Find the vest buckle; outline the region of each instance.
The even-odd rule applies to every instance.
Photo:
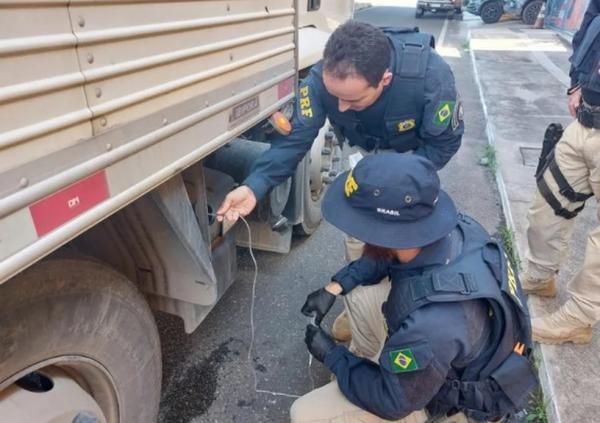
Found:
[[[432,278],[432,283],[434,291],[438,292],[459,293],[463,295],[468,295],[477,290],[477,285],[470,274],[466,273],[445,274],[434,274]]]

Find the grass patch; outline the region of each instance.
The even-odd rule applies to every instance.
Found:
[[[493,173],[491,174],[496,174],[498,167],[498,163],[496,151],[493,146],[488,144],[485,148],[483,156],[481,159],[480,164],[487,167]]]
[[[530,406],[527,412],[527,423],[548,423],[548,418],[546,412],[546,403],[544,400],[542,389],[538,386],[535,390],[531,395],[530,402]]]
[[[463,50],[465,51],[469,51],[470,49],[470,40],[466,40],[468,41],[465,41],[462,45]]]
[[[521,270],[521,263],[516,248],[516,242],[515,237],[513,232],[510,228],[504,225],[499,228],[499,234],[506,253],[508,256],[512,264],[517,272]]]

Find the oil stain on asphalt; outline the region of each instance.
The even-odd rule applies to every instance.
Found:
[[[238,349],[243,343],[239,340],[230,338],[212,351],[209,356],[198,362],[192,363],[180,377],[170,382],[171,388],[162,396],[160,421],[172,423],[186,423],[204,414],[215,400],[218,383],[218,374],[221,367],[225,364],[239,359],[240,353]],[[246,406],[250,404],[242,404]]]

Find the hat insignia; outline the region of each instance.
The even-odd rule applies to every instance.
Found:
[[[353,193],[357,191],[359,187],[352,175],[352,169],[348,174],[345,183],[344,190],[346,197],[350,197]]]

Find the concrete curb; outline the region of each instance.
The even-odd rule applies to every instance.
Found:
[[[546,408],[549,423],[561,423],[560,416],[556,404],[550,399],[555,397],[545,364],[543,351],[540,345],[535,345],[534,352],[538,366],[538,371],[542,388],[546,402]],[[489,118],[487,106],[476,63],[474,50],[469,47],[469,52],[476,84],[486,121],[486,136],[489,145],[495,148],[496,142],[495,132],[492,124]],[[516,232],[508,194],[501,170],[500,162],[494,174],[501,200],[501,204],[507,227],[514,233]],[[524,257],[524,251],[520,248],[520,244],[515,240],[515,248],[519,257]],[[471,40],[471,31],[468,32],[468,39],[469,45]]]
[[[486,121],[486,134],[489,146],[495,147],[495,135],[493,126],[490,121],[488,113],[487,106],[484,95],[475,60],[474,50],[469,47],[469,51],[477,88],[479,92],[480,101],[482,105],[483,111]],[[494,174],[501,198],[502,207],[508,227],[513,231],[515,227],[509,202],[508,195],[502,175],[498,168]],[[468,32],[468,39],[469,45],[471,40],[471,31]]]

